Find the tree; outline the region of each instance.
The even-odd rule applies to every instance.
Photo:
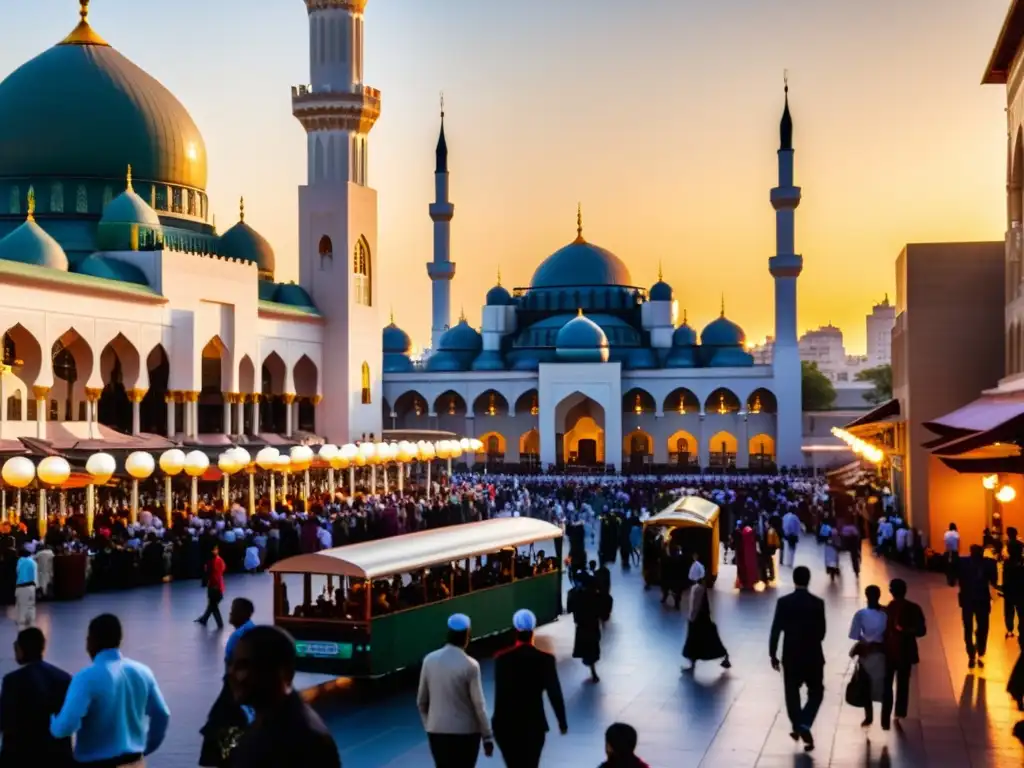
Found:
[[[863,370],[855,375],[855,380],[869,382],[873,385],[872,389],[863,395],[864,399],[872,405],[878,405],[892,399],[892,369],[890,363]]]
[[[818,411],[831,409],[837,394],[830,380],[818,369],[816,362],[802,361],[802,407],[804,411]]]

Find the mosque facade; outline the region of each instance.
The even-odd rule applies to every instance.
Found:
[[[796,283],[803,261],[794,251],[794,214],[801,192],[793,183],[792,123],[787,102],[782,121],[778,185],[770,194],[777,218],[777,254],[768,261],[775,283],[775,352],[771,365],[755,365],[742,330],[722,313],[698,333],[684,320],[677,325],[673,289],[660,279],[649,289],[636,285],[624,260],[588,241],[579,212],[576,239],[540,262],[528,286],[510,290],[498,284],[487,293],[481,328],[451,321],[450,287],[456,273],[449,246],[455,207],[449,198],[448,150],[442,127],[436,153],[433,260],[428,266],[433,299],[431,355],[413,361],[409,336],[391,322],[379,336],[366,330],[384,326],[378,293],[377,198],[367,179],[368,137],[381,112],[381,92],[365,84],[363,66],[364,0],[305,0],[310,30],[310,83],[292,88],[292,110],[307,134],[307,183],[299,189],[298,283],[276,282],[274,248],[252,226],[240,201],[237,223],[219,233],[208,205],[206,145],[184,106],[160,83],[110,46],[88,22],[88,0],[81,0],[79,23],[67,37],[0,80],[0,450],[13,450],[25,439],[43,440],[55,447],[132,447],[168,444],[286,443],[319,437],[340,443],[389,430],[442,430],[481,439],[486,462],[625,466],[640,463],[748,467],[801,464],[800,366],[796,333]]]

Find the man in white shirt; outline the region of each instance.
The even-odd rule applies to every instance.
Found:
[[[484,700],[479,663],[465,653],[471,634],[471,623],[469,617],[462,614],[455,614],[448,618],[448,638],[445,646],[427,655],[424,659],[420,675],[417,703],[429,741],[431,753],[437,768],[475,768],[482,739],[486,757],[493,755],[493,738]]]
[[[959,557],[960,535],[958,531],[956,523],[950,523],[949,528],[944,535],[944,556],[946,561],[947,575],[947,583],[951,586],[955,586],[957,581],[957,574],[959,566]]]
[[[790,564],[795,566],[795,554],[801,531],[801,524],[798,516],[791,507],[782,518],[783,537],[788,547],[790,555]],[[780,564],[784,564],[784,549],[783,556],[780,556]]]

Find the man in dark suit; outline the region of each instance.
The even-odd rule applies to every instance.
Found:
[[[909,687],[912,669],[919,661],[918,639],[926,635],[925,615],[919,605],[906,599],[907,585],[903,579],[893,579],[890,584],[890,590],[893,600],[885,607],[887,622],[885,639],[886,663],[886,673],[882,706],[882,728],[888,731],[893,711],[893,682],[896,686],[895,701],[895,715],[897,722],[907,716],[909,700]]]
[[[531,611],[524,609],[516,612],[512,621],[517,634],[515,646],[500,653],[495,658],[495,706],[491,727],[507,768],[538,768],[548,728],[542,694],[546,691],[562,735],[567,732],[566,712],[554,656],[538,649],[533,644],[533,635],[537,619]]]
[[[777,602],[770,637],[770,658],[773,669],[780,670],[780,662],[777,653],[780,634],[784,636],[781,666],[783,673],[787,713],[792,725],[791,737],[795,740],[802,739],[808,752],[815,748],[811,728],[824,696],[823,680],[825,660],[822,645],[826,632],[825,606],[823,600],[809,593],[810,570],[802,565],[793,570],[794,592],[781,598]],[[801,708],[801,689],[807,686],[807,702]]]
[[[983,668],[989,632],[991,607],[991,587],[995,587],[997,582],[997,570],[995,561],[984,557],[984,549],[979,545],[971,545],[969,558],[960,558],[959,577],[959,604],[961,608],[965,647],[969,660],[969,668],[977,666]]]
[[[50,718],[61,711],[72,676],[43,660],[45,641],[42,631],[34,626],[21,631],[15,640],[14,653],[20,668],[4,676],[0,690],[0,730],[4,736],[0,750],[0,767],[15,768],[37,764],[51,768],[65,768],[74,765],[71,738],[55,739],[50,734]]]
[[[1006,555],[1003,567],[1003,583],[1002,592],[1004,599],[1004,615],[1006,630],[1006,638],[1010,638],[1020,629],[1024,629],[1024,545],[1018,537],[1018,530],[1014,527],[1008,527],[1007,532]]]

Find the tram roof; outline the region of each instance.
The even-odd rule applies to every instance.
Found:
[[[526,517],[510,517],[452,526],[359,543],[292,557],[276,563],[269,569],[275,573],[305,573],[374,579],[383,576],[417,571],[430,566],[457,561],[510,547],[563,538],[562,528],[543,521]]]
[[[682,496],[659,513],[646,520],[644,525],[678,526],[683,525],[709,527],[713,526],[719,515],[720,509],[717,504],[701,497],[695,496]]]

